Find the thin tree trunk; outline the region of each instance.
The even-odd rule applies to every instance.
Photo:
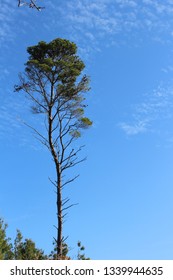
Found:
[[[49,126],[48,132],[49,142],[50,147],[54,162],[56,167],[57,183],[57,191],[56,189],[57,197],[57,236],[56,243],[57,259],[61,259],[62,255],[62,226],[63,222],[62,211],[62,194],[61,189],[62,191],[61,180],[61,167],[56,153],[54,145],[53,146],[52,133],[53,128],[52,125],[52,110],[53,109],[49,108],[48,118]]]
[[[60,258],[61,260],[62,254],[62,226],[63,222],[62,211],[62,194],[61,189],[62,191],[61,180],[61,176],[60,165],[58,165],[57,176],[58,174],[57,183],[58,181],[57,188],[57,219],[58,223],[57,228],[58,228],[57,233],[57,258]]]

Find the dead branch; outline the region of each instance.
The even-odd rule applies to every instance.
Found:
[[[72,182],[80,176],[78,175],[77,175],[73,178],[68,180],[64,183],[62,184],[62,188],[66,185]]]
[[[54,182],[49,178],[51,177],[48,177],[49,181],[57,188],[57,184],[56,181]],[[57,193],[57,192],[56,191],[56,193]]]
[[[62,208],[62,211],[64,211],[74,206],[78,205],[78,203],[74,204],[72,204],[64,208]]]

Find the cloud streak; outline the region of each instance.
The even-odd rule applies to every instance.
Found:
[[[0,45],[6,41],[11,41],[13,38],[13,27],[15,16],[15,11],[14,6],[15,8],[15,3],[14,1],[6,0],[1,0],[0,17]]]
[[[117,42],[120,34],[123,37],[130,36],[133,31],[133,33],[141,31],[146,32],[147,35],[154,31],[156,39],[162,34],[165,33],[171,37],[173,18],[172,19],[173,9],[173,2],[169,0],[165,0],[163,4],[156,0],[104,0],[100,1],[96,0],[92,1],[84,0],[69,0],[61,3],[57,6],[53,0],[52,7],[54,10],[54,14],[58,12],[61,19],[63,19],[63,25],[67,32],[72,37],[84,43],[89,39],[91,43],[94,43],[92,47],[99,41],[105,37],[110,41]],[[153,33],[151,37],[153,39]]]
[[[144,97],[147,99],[143,102],[134,106],[131,115],[131,121],[123,122],[119,123],[118,126],[128,135],[135,135],[150,132],[156,132],[161,129],[160,128],[162,125],[164,128],[164,124],[168,122],[173,121],[173,86],[166,87],[160,86],[157,89],[152,92],[152,94],[148,94]]]
[[[44,132],[44,126],[43,121],[39,119],[39,116],[31,114],[29,111],[30,105],[29,101],[23,95],[23,99],[20,95],[6,91],[6,96],[4,99],[4,95],[0,95],[0,138],[2,145],[13,145],[14,142],[21,146],[28,146],[28,147],[36,150],[40,150],[40,146],[37,140],[33,141],[33,132],[23,123],[27,123],[34,127],[36,127],[39,122],[40,129]]]
[[[101,0],[95,0],[91,1],[87,0],[69,0],[63,1],[51,0],[47,0],[45,4],[46,8],[43,12],[39,14],[43,27],[48,30],[55,31],[60,30],[84,49],[84,48],[88,49],[88,52],[94,50],[98,51],[102,45],[116,43],[121,44],[120,36],[126,38],[131,36],[137,32],[142,31],[149,35],[151,31],[155,32],[155,36],[157,40],[161,33],[167,34],[172,38],[172,28],[173,20],[172,16],[173,12],[173,2],[169,0],[165,0],[163,4],[156,0]],[[32,29],[33,24],[30,27],[28,15],[32,13],[33,21],[37,20],[37,14],[25,7],[17,8],[17,5],[15,1],[7,0],[2,0],[0,15],[0,44],[6,41],[14,40],[15,36],[15,32],[25,32],[26,28]],[[153,33],[151,37],[153,39]]]
[[[132,124],[130,124],[123,122],[119,124],[119,125],[124,132],[128,135],[137,135],[137,134],[146,132],[148,129],[148,123],[150,123],[146,120],[141,120]]]

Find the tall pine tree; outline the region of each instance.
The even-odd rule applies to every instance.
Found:
[[[57,223],[57,234],[55,239],[57,254],[57,259],[61,259],[63,252],[63,246],[65,239],[63,235],[63,222],[66,210],[70,208],[74,204],[68,205],[69,198],[63,197],[63,188],[68,184],[74,181],[78,175],[65,180],[64,176],[67,170],[73,167],[85,159],[79,159],[78,155],[83,146],[75,149],[74,141],[81,136],[81,131],[91,126],[92,122],[84,115],[85,103],[84,93],[89,92],[89,78],[85,75],[81,76],[82,72],[85,67],[84,62],[77,56],[77,47],[74,43],[64,39],[57,38],[49,43],[41,41],[36,45],[28,48],[29,58],[26,64],[25,72],[20,75],[20,84],[14,87],[16,91],[24,91],[30,98],[32,102],[32,112],[38,114],[42,114],[45,122],[46,133],[44,133],[37,127],[31,127],[39,139],[48,149],[53,159],[56,172],[56,179],[51,181],[56,189]]]

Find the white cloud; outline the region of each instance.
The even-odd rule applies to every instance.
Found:
[[[116,0],[115,2],[121,6],[119,7],[133,7],[131,8],[137,7],[138,3],[136,1],[130,0]]]
[[[127,22],[132,23],[135,19],[140,23],[139,28],[143,25],[144,27],[146,22],[150,22],[154,19],[161,23],[160,13],[164,15],[171,15],[173,10],[173,3],[172,6],[168,0],[161,4],[157,1],[142,0],[141,2],[132,0],[121,0],[97,1],[99,0],[91,1],[85,0],[81,1],[79,0],[73,1],[67,1],[61,5],[61,9],[59,10],[63,15],[64,19],[68,19],[74,24],[82,23],[85,27],[89,27],[91,29],[94,27],[100,30],[104,30],[110,32],[110,26],[112,27],[111,32],[116,32],[117,24],[121,24],[120,28],[124,28],[124,25],[127,25]],[[107,26],[107,28],[104,27]]]
[[[120,123],[119,125],[124,132],[128,135],[135,135],[146,132],[148,129],[148,121],[144,120],[140,120],[142,121],[138,121],[138,123],[131,124],[125,123]]]
[[[0,139],[4,144],[5,145],[13,145],[14,142],[19,144],[17,145],[22,146],[26,146],[31,147],[32,145],[36,150],[38,145],[37,141],[33,142],[32,132],[29,128],[24,125],[24,121],[32,125],[35,121],[37,124],[37,116],[29,114],[29,105],[26,98],[23,95],[23,98],[15,93],[12,94],[10,91],[4,91],[5,94],[1,94],[0,97],[0,113],[1,111],[0,118]]]
[[[7,40],[12,40],[13,36],[12,28],[13,26],[13,22],[15,14],[14,5],[15,7],[15,2],[13,1],[5,0],[1,0],[0,15],[0,44]]]
[[[90,40],[93,48],[96,43],[106,35],[109,41],[116,40],[117,42],[116,35],[121,33],[121,36],[125,36],[130,32],[134,32],[142,30],[149,32],[153,30],[160,35],[160,31],[166,32],[171,34],[173,20],[172,16],[173,12],[173,2],[169,0],[162,1],[154,0],[101,0],[103,1],[97,0],[68,0],[64,1],[48,0],[45,3],[46,8],[43,12],[45,15],[45,20],[43,20],[43,24],[46,29],[54,29],[58,30],[63,25],[63,30],[67,32],[68,36],[73,37],[78,40],[82,40],[82,45],[86,44],[87,40]],[[24,15],[30,14],[30,10],[25,7],[17,8],[17,1],[5,0],[1,0],[0,19],[0,44],[5,40],[10,40],[14,38],[13,26],[20,20],[20,14]],[[28,24],[26,19],[22,18],[23,26]],[[21,23],[20,25],[19,30],[22,32]],[[89,39],[88,34],[92,35]],[[26,26],[22,29],[25,30]]]
[[[134,106],[132,111],[128,117],[132,121],[121,122],[118,126],[128,135],[136,135],[142,133],[153,132],[151,133],[160,131],[160,127],[164,127],[167,122],[173,122],[173,84],[172,86],[166,87],[160,86],[151,93],[150,94],[146,94],[145,99],[147,99],[143,102]]]
[[[82,53],[88,55],[90,52],[99,50],[107,45],[108,46],[113,44],[120,45],[127,41],[132,36],[136,38],[135,40],[131,40],[131,44],[139,45],[146,36],[152,40],[157,40],[157,42],[166,44],[168,40],[172,40],[171,36],[173,21],[172,13],[173,3],[168,0],[162,2],[155,0],[101,0],[71,0],[61,1],[57,5],[57,0],[48,0],[46,6],[48,19],[45,23],[45,28],[48,30],[59,30],[62,26],[63,33],[67,38],[77,43]],[[139,32],[143,32],[143,36],[137,36]],[[166,42],[165,36],[168,37]]]

